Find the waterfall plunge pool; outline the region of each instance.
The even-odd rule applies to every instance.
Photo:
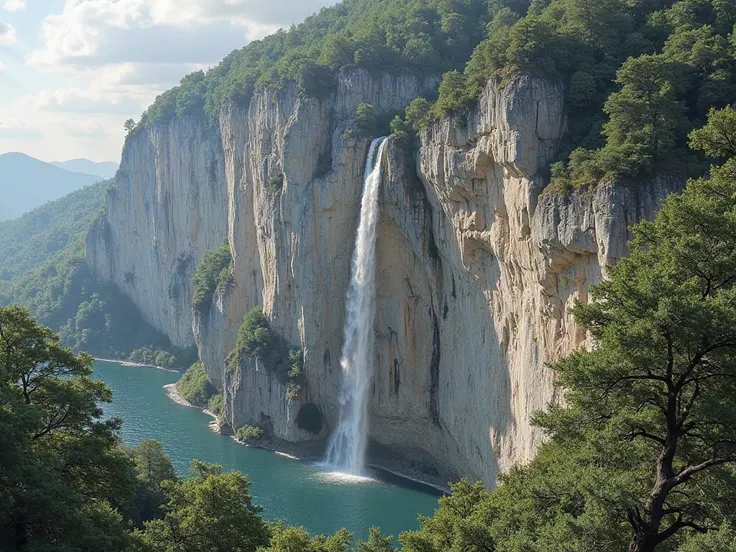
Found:
[[[312,533],[330,534],[344,526],[360,539],[366,537],[371,526],[379,526],[384,534],[397,536],[400,532],[419,528],[417,514],[432,515],[439,494],[426,487],[379,470],[367,469],[368,477],[350,476],[323,465],[292,459],[266,450],[239,445],[229,437],[213,433],[207,426],[212,419],[199,410],[176,404],[168,398],[163,386],[175,382],[181,374],[151,368],[96,361],[94,365],[94,377],[106,383],[113,390],[113,403],[102,406],[106,417],[117,417],[123,419],[122,438],[126,445],[133,446],[146,439],[156,439],[162,444],[178,473],[184,476],[192,459],[221,464],[227,470],[236,469],[249,476],[255,502],[264,508],[263,516],[268,520],[281,519],[290,524],[304,527]]]

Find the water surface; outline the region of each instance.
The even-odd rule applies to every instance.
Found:
[[[191,459],[220,464],[227,470],[236,469],[249,476],[255,502],[264,508],[263,516],[269,520],[281,519],[292,525],[303,526],[313,533],[331,533],[344,526],[363,539],[372,525],[379,526],[385,534],[397,535],[402,531],[418,528],[417,514],[430,515],[436,506],[437,495],[420,486],[408,482],[350,478],[327,472],[318,465],[292,459],[267,451],[237,444],[231,438],[213,433],[207,426],[212,419],[197,409],[179,405],[168,399],[163,386],[176,381],[180,374],[144,367],[125,366],[115,363],[96,361],[94,365],[95,375],[113,390],[113,403],[104,406],[105,416],[123,418],[122,437],[126,445],[134,446],[146,438],[160,441],[179,474],[186,474]]]

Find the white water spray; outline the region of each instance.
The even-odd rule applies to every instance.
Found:
[[[339,423],[331,438],[327,452],[327,463],[356,475],[362,472],[367,441],[367,415],[368,389],[371,381],[373,356],[373,324],[375,312],[375,261],[376,229],[379,211],[378,194],[382,176],[381,161],[386,141],[380,137],[371,143],[366,165],[359,226],[357,233],[353,258],[351,283],[346,298],[347,313],[341,363],[343,377],[340,396],[341,411]]]

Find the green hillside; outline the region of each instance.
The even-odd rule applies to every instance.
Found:
[[[106,190],[112,183],[108,181],[83,188],[53,202],[48,203],[14,220],[0,222],[0,289],[9,282],[28,273],[50,259],[70,244],[83,238],[95,214],[102,206]]]
[[[403,124],[418,131],[434,118],[447,113],[460,113],[474,104],[489,78],[496,76],[501,87],[514,72],[532,73],[565,84],[569,131],[550,170],[552,190],[563,191],[610,177],[637,181],[662,171],[686,175],[701,174],[707,165],[687,148],[687,132],[704,124],[709,109],[725,107],[736,98],[736,41],[733,30],[736,19],[736,3],[724,0],[536,0],[530,3],[523,0],[347,0],[333,7],[325,8],[299,25],[254,42],[226,57],[216,68],[187,75],[178,86],[161,95],[142,116],[138,129],[185,114],[214,119],[219,108],[228,101],[246,107],[256,87],[279,88],[291,80],[303,94],[318,97],[334,91],[337,72],[344,67],[361,67],[369,70],[444,75],[435,96],[414,101]]]
[[[138,308],[114,284],[102,281],[91,274],[84,260],[84,240],[91,223],[103,207],[104,198],[111,180],[82,189],[34,210],[15,220],[0,222],[0,305],[18,305],[28,308],[34,317],[60,334],[63,342],[77,350],[85,350],[102,357],[138,360],[170,366],[189,366],[195,351],[183,351],[172,347],[168,339],[144,321]]]

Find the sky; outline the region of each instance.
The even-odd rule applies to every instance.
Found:
[[[97,161],[119,161],[125,133],[123,126],[128,117],[137,120],[158,94],[175,85],[187,73],[214,65],[232,50],[305,18],[334,0],[0,0],[0,153],[19,151],[46,161],[58,161],[82,157]]]

